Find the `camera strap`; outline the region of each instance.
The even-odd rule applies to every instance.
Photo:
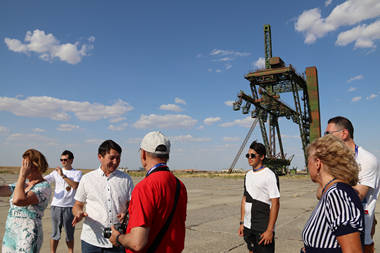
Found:
[[[164,225],[161,229],[157,235],[155,239],[146,252],[149,253],[154,253],[158,247],[163,238],[163,237],[168,229],[174,214],[177,204],[179,198],[180,188],[180,182],[177,177],[175,177],[176,181],[176,190],[175,197],[174,201],[173,208]]]

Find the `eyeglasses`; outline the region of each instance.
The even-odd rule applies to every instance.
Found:
[[[253,159],[257,156],[253,153],[249,154],[248,152],[246,155],[246,158],[249,159],[249,158]]]
[[[60,159],[61,162],[65,161],[65,162],[69,160],[70,159]]]
[[[339,129],[341,130],[331,131],[325,131],[324,134],[325,135],[331,134],[337,132],[343,131],[345,129]]]

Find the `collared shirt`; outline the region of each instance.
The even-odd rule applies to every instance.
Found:
[[[109,227],[114,224],[119,223],[117,216],[120,213],[125,213],[127,209],[126,203],[131,199],[131,195],[133,188],[133,182],[129,175],[123,172],[116,170],[107,177],[99,167],[98,169],[88,173],[83,176],[80,182],[75,196],[75,200],[86,203],[85,211],[88,215],[85,219],[82,227],[81,240],[98,247],[111,248],[112,246],[108,239],[104,239],[103,232],[105,227]]]

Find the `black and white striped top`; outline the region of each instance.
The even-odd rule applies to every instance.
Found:
[[[331,186],[323,195],[318,204],[313,211],[303,230],[302,235],[305,247],[307,253],[312,252],[341,252],[341,249],[336,238],[338,236],[352,233],[357,231],[361,232],[361,240],[363,240],[364,222],[364,212],[359,198],[357,194],[350,185],[338,182]]]

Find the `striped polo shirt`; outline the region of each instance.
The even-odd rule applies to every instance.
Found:
[[[307,252],[342,252],[337,240],[335,237],[356,232],[360,232],[362,243],[364,238],[364,212],[359,198],[357,194],[350,185],[339,182],[331,186],[323,195],[318,204],[313,211],[303,230],[302,235],[305,247]]]

